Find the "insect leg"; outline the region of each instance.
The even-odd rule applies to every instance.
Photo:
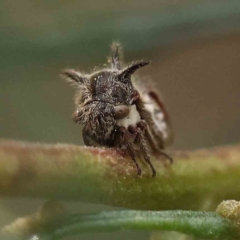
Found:
[[[141,152],[142,152],[144,159],[149,165],[152,171],[152,177],[155,177],[156,175],[156,171],[154,167],[151,162],[150,157],[149,157],[147,148],[145,140],[143,136],[145,129],[143,129],[143,132],[138,126],[134,127],[135,126],[129,126],[131,132],[134,132],[136,135],[136,139],[135,137],[134,143],[139,144]]]
[[[83,129],[82,131],[82,135],[84,143],[86,146],[92,146],[92,145],[89,140],[88,133],[87,131]]]
[[[125,127],[120,127],[119,129],[122,133],[122,139],[123,143],[125,146],[128,152],[128,153],[135,164],[135,165],[137,169],[137,175],[141,175],[141,169],[136,160],[133,145],[130,140],[131,140],[132,136]]]
[[[147,125],[145,121],[144,122],[143,120],[138,123],[137,122],[137,126],[141,129],[149,143],[152,149],[155,153],[159,153],[170,161],[171,165],[173,163],[173,159],[167,154],[160,149],[153,139],[150,133]]]
[[[123,132],[119,130],[121,129],[117,128],[116,127],[115,131],[112,132],[112,137],[111,135],[110,139],[112,143],[113,144],[108,144],[111,145],[113,147],[117,148],[121,148],[124,143],[123,140]]]
[[[83,128],[82,133],[82,137],[85,145],[88,146],[92,146],[96,147],[100,145],[94,144],[94,141],[91,140],[89,132],[86,128],[87,127]],[[81,115],[82,113],[78,110],[77,110],[72,114],[72,118],[75,123],[79,124],[81,120]]]
[[[82,132],[82,136],[84,143],[86,146],[98,147],[100,146],[95,140],[94,142],[94,137],[92,136],[91,135],[87,129],[85,128],[83,128]]]
[[[155,142],[148,128],[147,123],[150,125],[154,125],[154,122],[152,118],[150,113],[146,110],[143,102],[139,95],[137,95],[137,91],[135,91],[135,98],[133,102],[136,106],[137,110],[139,113],[142,119],[146,120],[146,122],[144,121],[143,120],[138,123],[138,125],[143,131],[153,151],[159,153],[168,159],[172,165],[173,159],[160,149],[163,149],[164,147],[164,143],[161,132],[158,131],[156,132],[153,131],[152,133],[154,136],[158,141],[158,143]]]

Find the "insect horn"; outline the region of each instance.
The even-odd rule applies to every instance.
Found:
[[[119,71],[121,68],[121,61],[123,57],[122,58],[122,53],[120,44],[116,42],[113,42],[112,46],[111,47],[111,61],[110,59],[112,66],[112,68],[117,68]]]
[[[62,77],[68,81],[73,82],[74,80],[74,84],[80,84],[85,82],[86,78],[79,72],[75,70],[71,69],[67,69],[65,70],[61,73],[61,77]]]
[[[149,64],[151,62],[147,61],[149,62],[140,61],[142,62],[137,62],[133,63],[129,66],[122,70],[122,71],[119,75],[119,76],[120,81],[124,81],[123,82],[127,80],[134,72],[140,68],[145,66]]]

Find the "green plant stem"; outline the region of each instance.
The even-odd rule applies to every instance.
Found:
[[[53,235],[55,239],[61,239],[67,236],[90,232],[106,232],[120,230],[158,230],[177,231],[205,239],[230,239],[237,238],[237,233],[231,223],[220,216],[217,213],[211,212],[176,211],[164,211],[160,212],[144,211],[118,211],[114,212],[104,212],[99,214],[72,216],[69,217],[64,226],[57,229],[47,235],[40,237],[40,240],[51,240]]]
[[[222,147],[211,149],[186,152],[175,152],[169,153],[175,161],[171,166],[163,157],[151,158],[158,175],[152,179],[150,167],[141,159],[137,159],[143,170],[142,177],[137,176],[135,167],[132,161],[126,154],[109,149],[91,148],[60,144],[53,145],[41,144],[34,144],[2,140],[0,144],[0,196],[49,198],[54,199],[76,200],[144,210],[157,210],[180,209],[190,210],[209,209],[215,209],[218,203],[225,199],[240,199],[239,185],[240,167],[240,145]]]
[[[103,232],[107,232],[123,230],[149,230],[174,231],[187,234],[204,239],[239,239],[240,235],[240,227],[239,223],[240,215],[240,203],[236,201],[231,200],[224,201],[217,207],[217,213],[213,212],[185,211],[181,210],[165,211],[142,211],[124,210],[120,211],[104,212],[97,214],[67,214],[64,207],[61,202],[52,201],[48,201],[34,214],[19,218],[2,228],[0,232],[0,238],[15,240],[25,239],[31,237],[31,240],[36,239],[44,240],[61,239],[67,237],[84,233]]]

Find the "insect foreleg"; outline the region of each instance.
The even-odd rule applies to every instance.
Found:
[[[145,137],[150,145],[154,153],[159,153],[170,161],[171,165],[173,163],[173,159],[167,154],[161,150],[153,139],[148,129],[148,127],[145,121],[144,122],[143,120],[138,123],[137,122],[137,126],[141,129],[145,136]]]
[[[90,134],[92,133],[88,132],[90,131],[88,130],[84,127],[82,131],[82,137],[85,145],[87,146],[96,147],[100,147],[100,145],[95,141],[94,140],[94,136]]]
[[[131,126],[133,125],[129,126],[129,131],[135,134],[136,135],[135,138],[134,143],[138,145],[139,145],[140,149],[141,152],[144,158],[144,159],[149,165],[152,171],[152,177],[155,177],[156,175],[156,171],[151,162],[150,157],[148,154],[148,152],[145,140],[143,136],[145,129],[141,129],[137,126]]]
[[[91,142],[88,136],[89,136],[88,132],[84,129],[82,131],[82,135],[84,143],[86,146],[93,146],[91,143]]]
[[[128,152],[128,153],[135,164],[135,165],[137,169],[137,174],[140,175],[141,175],[141,169],[136,160],[135,155],[135,151],[133,145],[131,141],[132,136],[130,132],[124,127],[119,127],[119,131],[121,132],[122,136],[123,145],[125,146]]]
[[[144,135],[148,142],[153,152],[157,152],[159,148],[152,136],[148,128],[147,123],[143,120],[141,120],[141,121],[137,123],[137,126],[143,131]]]

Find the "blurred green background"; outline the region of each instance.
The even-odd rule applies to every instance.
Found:
[[[240,0],[235,1],[163,0],[99,1],[26,1],[1,0],[0,5],[0,58],[1,70],[0,93],[1,98],[0,113],[0,138],[40,142],[81,144],[81,128],[72,122],[71,115],[74,109],[73,99],[74,90],[58,76],[61,70],[67,67],[75,68],[89,72],[96,66],[100,67],[104,64],[109,53],[109,47],[113,40],[119,40],[123,45],[126,62],[139,59],[152,60],[151,65],[140,71],[142,77],[146,82],[150,79],[162,94],[172,119],[176,137],[173,149],[193,149],[238,142],[240,138],[240,29]],[[0,221],[1,226],[12,220],[17,216],[32,213],[43,201],[24,199],[19,200],[9,199],[2,199],[0,203],[2,210]],[[83,235],[81,239],[96,237],[104,239],[147,239],[150,234],[146,232],[119,232],[99,235]],[[110,207],[90,204],[68,203],[68,208],[73,212],[90,212],[111,209]]]

